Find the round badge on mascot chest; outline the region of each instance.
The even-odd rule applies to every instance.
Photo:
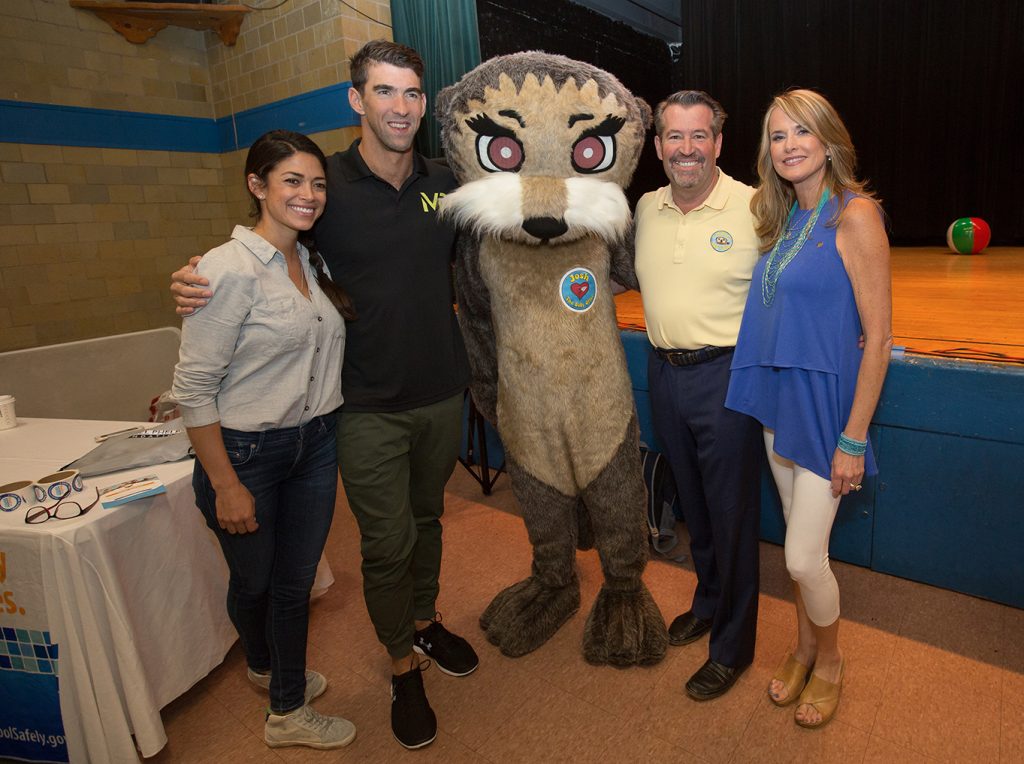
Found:
[[[591,270],[581,267],[576,267],[566,272],[559,281],[559,293],[562,304],[568,309],[574,312],[581,313],[588,311],[592,306],[596,298],[597,291],[596,278]]]

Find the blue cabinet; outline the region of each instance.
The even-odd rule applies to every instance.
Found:
[[[830,544],[831,557],[899,576],[967,593],[1024,608],[1024,367],[901,356],[893,358],[870,434],[880,469],[879,476],[865,480],[863,490],[842,500]],[[627,330],[622,333],[635,394],[642,441],[656,451],[647,381],[647,360],[651,350],[645,333]],[[782,544],[785,528],[777,494],[766,462],[763,468],[761,533],[763,539]]]

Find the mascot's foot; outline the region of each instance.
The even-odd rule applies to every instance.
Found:
[[[480,624],[490,642],[498,647],[505,656],[518,657],[527,654],[543,644],[579,609],[580,601],[579,584],[577,578],[564,587],[553,589],[543,585],[533,576],[507,588],[498,594],[480,617]]]
[[[593,664],[609,664],[617,666],[646,665],[655,664],[662,660],[667,650],[668,638],[666,626],[660,611],[646,587],[641,584],[641,588],[633,592],[615,591],[603,586],[592,609],[585,626],[583,644],[584,659]]]

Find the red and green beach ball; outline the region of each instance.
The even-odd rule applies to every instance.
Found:
[[[950,249],[959,254],[976,254],[981,252],[989,243],[991,236],[989,225],[982,219],[974,217],[964,217],[956,220],[950,225],[947,231],[947,243]]]

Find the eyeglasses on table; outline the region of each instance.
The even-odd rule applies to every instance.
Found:
[[[25,520],[26,524],[40,524],[53,519],[63,520],[76,518],[85,514],[98,503],[98,489],[94,489],[96,495],[92,502],[83,506],[83,502],[79,500],[77,492],[69,492],[55,503],[48,507],[40,505],[31,507],[27,510]]]

